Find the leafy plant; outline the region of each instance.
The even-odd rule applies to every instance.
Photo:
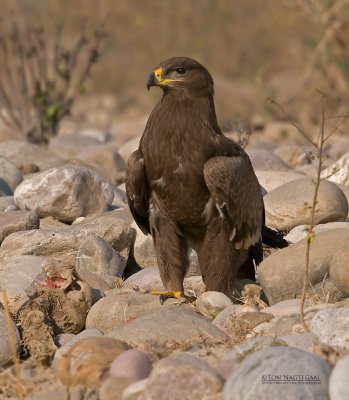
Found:
[[[47,27],[39,17],[33,18],[26,14],[13,12],[9,17],[0,21],[2,28],[0,35],[0,60],[2,67],[0,74],[0,118],[11,129],[17,129],[32,143],[46,144],[57,132],[61,121],[70,113],[72,105],[77,95],[84,92],[86,83],[91,74],[92,67],[99,61],[101,50],[106,34],[103,29],[96,29],[91,36],[87,34],[86,23],[82,24],[79,35],[73,41],[66,32],[63,23],[59,23],[53,27]]]

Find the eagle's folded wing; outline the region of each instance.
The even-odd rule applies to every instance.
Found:
[[[137,224],[145,235],[150,233],[149,220],[149,201],[147,183],[144,164],[144,160],[141,151],[139,150],[133,152],[129,158],[127,164],[127,170],[125,182],[128,204],[131,212]]]
[[[204,175],[206,183],[216,207],[221,217],[227,220],[230,228],[230,238],[237,249],[247,249],[261,240],[261,233],[264,222],[264,208],[262,195],[260,186],[248,158],[243,155],[237,155],[235,156],[219,156],[209,159],[204,166]]]

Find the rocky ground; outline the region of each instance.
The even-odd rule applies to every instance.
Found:
[[[310,283],[304,315],[310,331],[305,331],[300,320],[300,296],[302,291],[306,241],[317,161],[309,156],[309,147],[296,141],[294,131],[285,123],[268,124],[247,149],[264,193],[267,225],[285,233],[290,246],[281,250],[265,249],[266,257],[257,270],[257,282],[239,281],[233,300],[218,292],[205,292],[195,253],[190,254],[191,266],[185,281],[185,289],[197,298],[192,304],[179,304],[174,300],[167,300],[162,306],[148,291],[162,288],[150,237],[144,236],[134,223],[126,204],[124,187],[125,161],[138,144],[138,137],[125,142],[98,130],[90,129],[67,135],[61,134],[51,141],[47,149],[19,141],[7,140],[0,142],[0,301],[4,304],[5,289],[13,322],[6,322],[5,308],[0,306],[0,399],[18,399],[21,391],[28,400],[196,399],[201,400],[300,398],[341,400],[348,399],[349,339],[349,230],[348,210],[349,188],[349,136],[337,136],[325,150],[327,156],[322,176],[332,175],[321,183],[315,217],[315,236],[311,244],[309,279]],[[19,369],[13,365],[12,340],[20,359]],[[290,129],[287,141],[284,130]]]

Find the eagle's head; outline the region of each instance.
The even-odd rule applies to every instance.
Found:
[[[148,91],[151,86],[159,86],[165,91],[177,91],[179,90],[197,94],[213,94],[213,80],[207,69],[198,62],[193,59],[185,57],[173,57],[161,63],[155,69],[148,77],[147,85]]]

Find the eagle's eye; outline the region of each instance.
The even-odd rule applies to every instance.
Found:
[[[183,67],[179,67],[181,68],[177,68],[176,71],[178,74],[182,75],[186,73],[187,71],[187,69]]]

